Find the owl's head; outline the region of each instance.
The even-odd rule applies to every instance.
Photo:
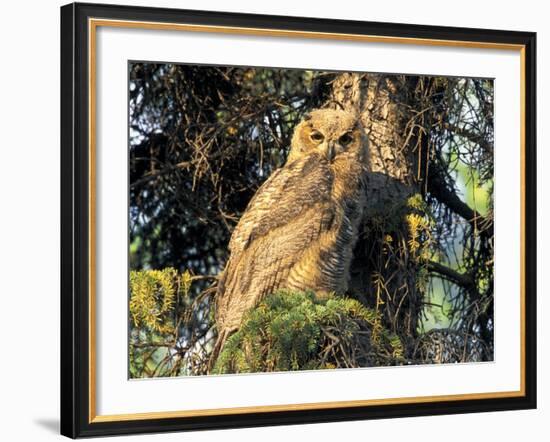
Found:
[[[324,109],[318,109],[307,114],[301,122],[296,126],[291,143],[291,149],[287,161],[287,165],[299,158],[315,153],[328,162],[332,162],[341,157],[354,157],[360,161],[365,161],[367,145],[360,119],[358,115],[344,110]]]

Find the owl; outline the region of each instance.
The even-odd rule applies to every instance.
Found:
[[[258,190],[250,202],[232,234],[229,245],[230,256],[219,281],[216,297],[216,318],[218,337],[213,353],[215,359],[229,336],[239,329],[244,314],[259,303],[264,297],[280,289],[296,291],[313,291],[319,298],[332,293],[343,293],[347,290],[350,264],[365,201],[365,180],[367,149],[366,138],[358,116],[344,110],[318,109],[308,114],[295,128],[288,157],[284,166],[274,172]]]

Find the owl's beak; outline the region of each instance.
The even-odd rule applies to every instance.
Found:
[[[327,141],[324,151],[326,157],[329,162],[332,162],[335,156],[336,152],[335,142],[329,141],[328,143]]]

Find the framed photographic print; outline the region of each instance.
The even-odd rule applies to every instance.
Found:
[[[73,437],[286,424],[536,408],[536,320],[535,33],[88,4],[72,4],[61,7],[61,433]]]

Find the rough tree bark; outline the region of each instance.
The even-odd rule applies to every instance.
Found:
[[[409,105],[411,92],[416,88],[416,77],[401,77],[373,74],[355,74],[345,73],[328,80],[328,106],[338,106],[360,114],[370,145],[367,203],[361,235],[355,251],[351,272],[350,295],[383,313],[385,326],[400,336],[404,344],[407,357],[412,354],[416,338],[423,294],[417,280],[419,272],[419,262],[408,247],[408,228],[406,220],[408,198],[421,191],[424,160],[419,138],[415,135],[413,110]]]

